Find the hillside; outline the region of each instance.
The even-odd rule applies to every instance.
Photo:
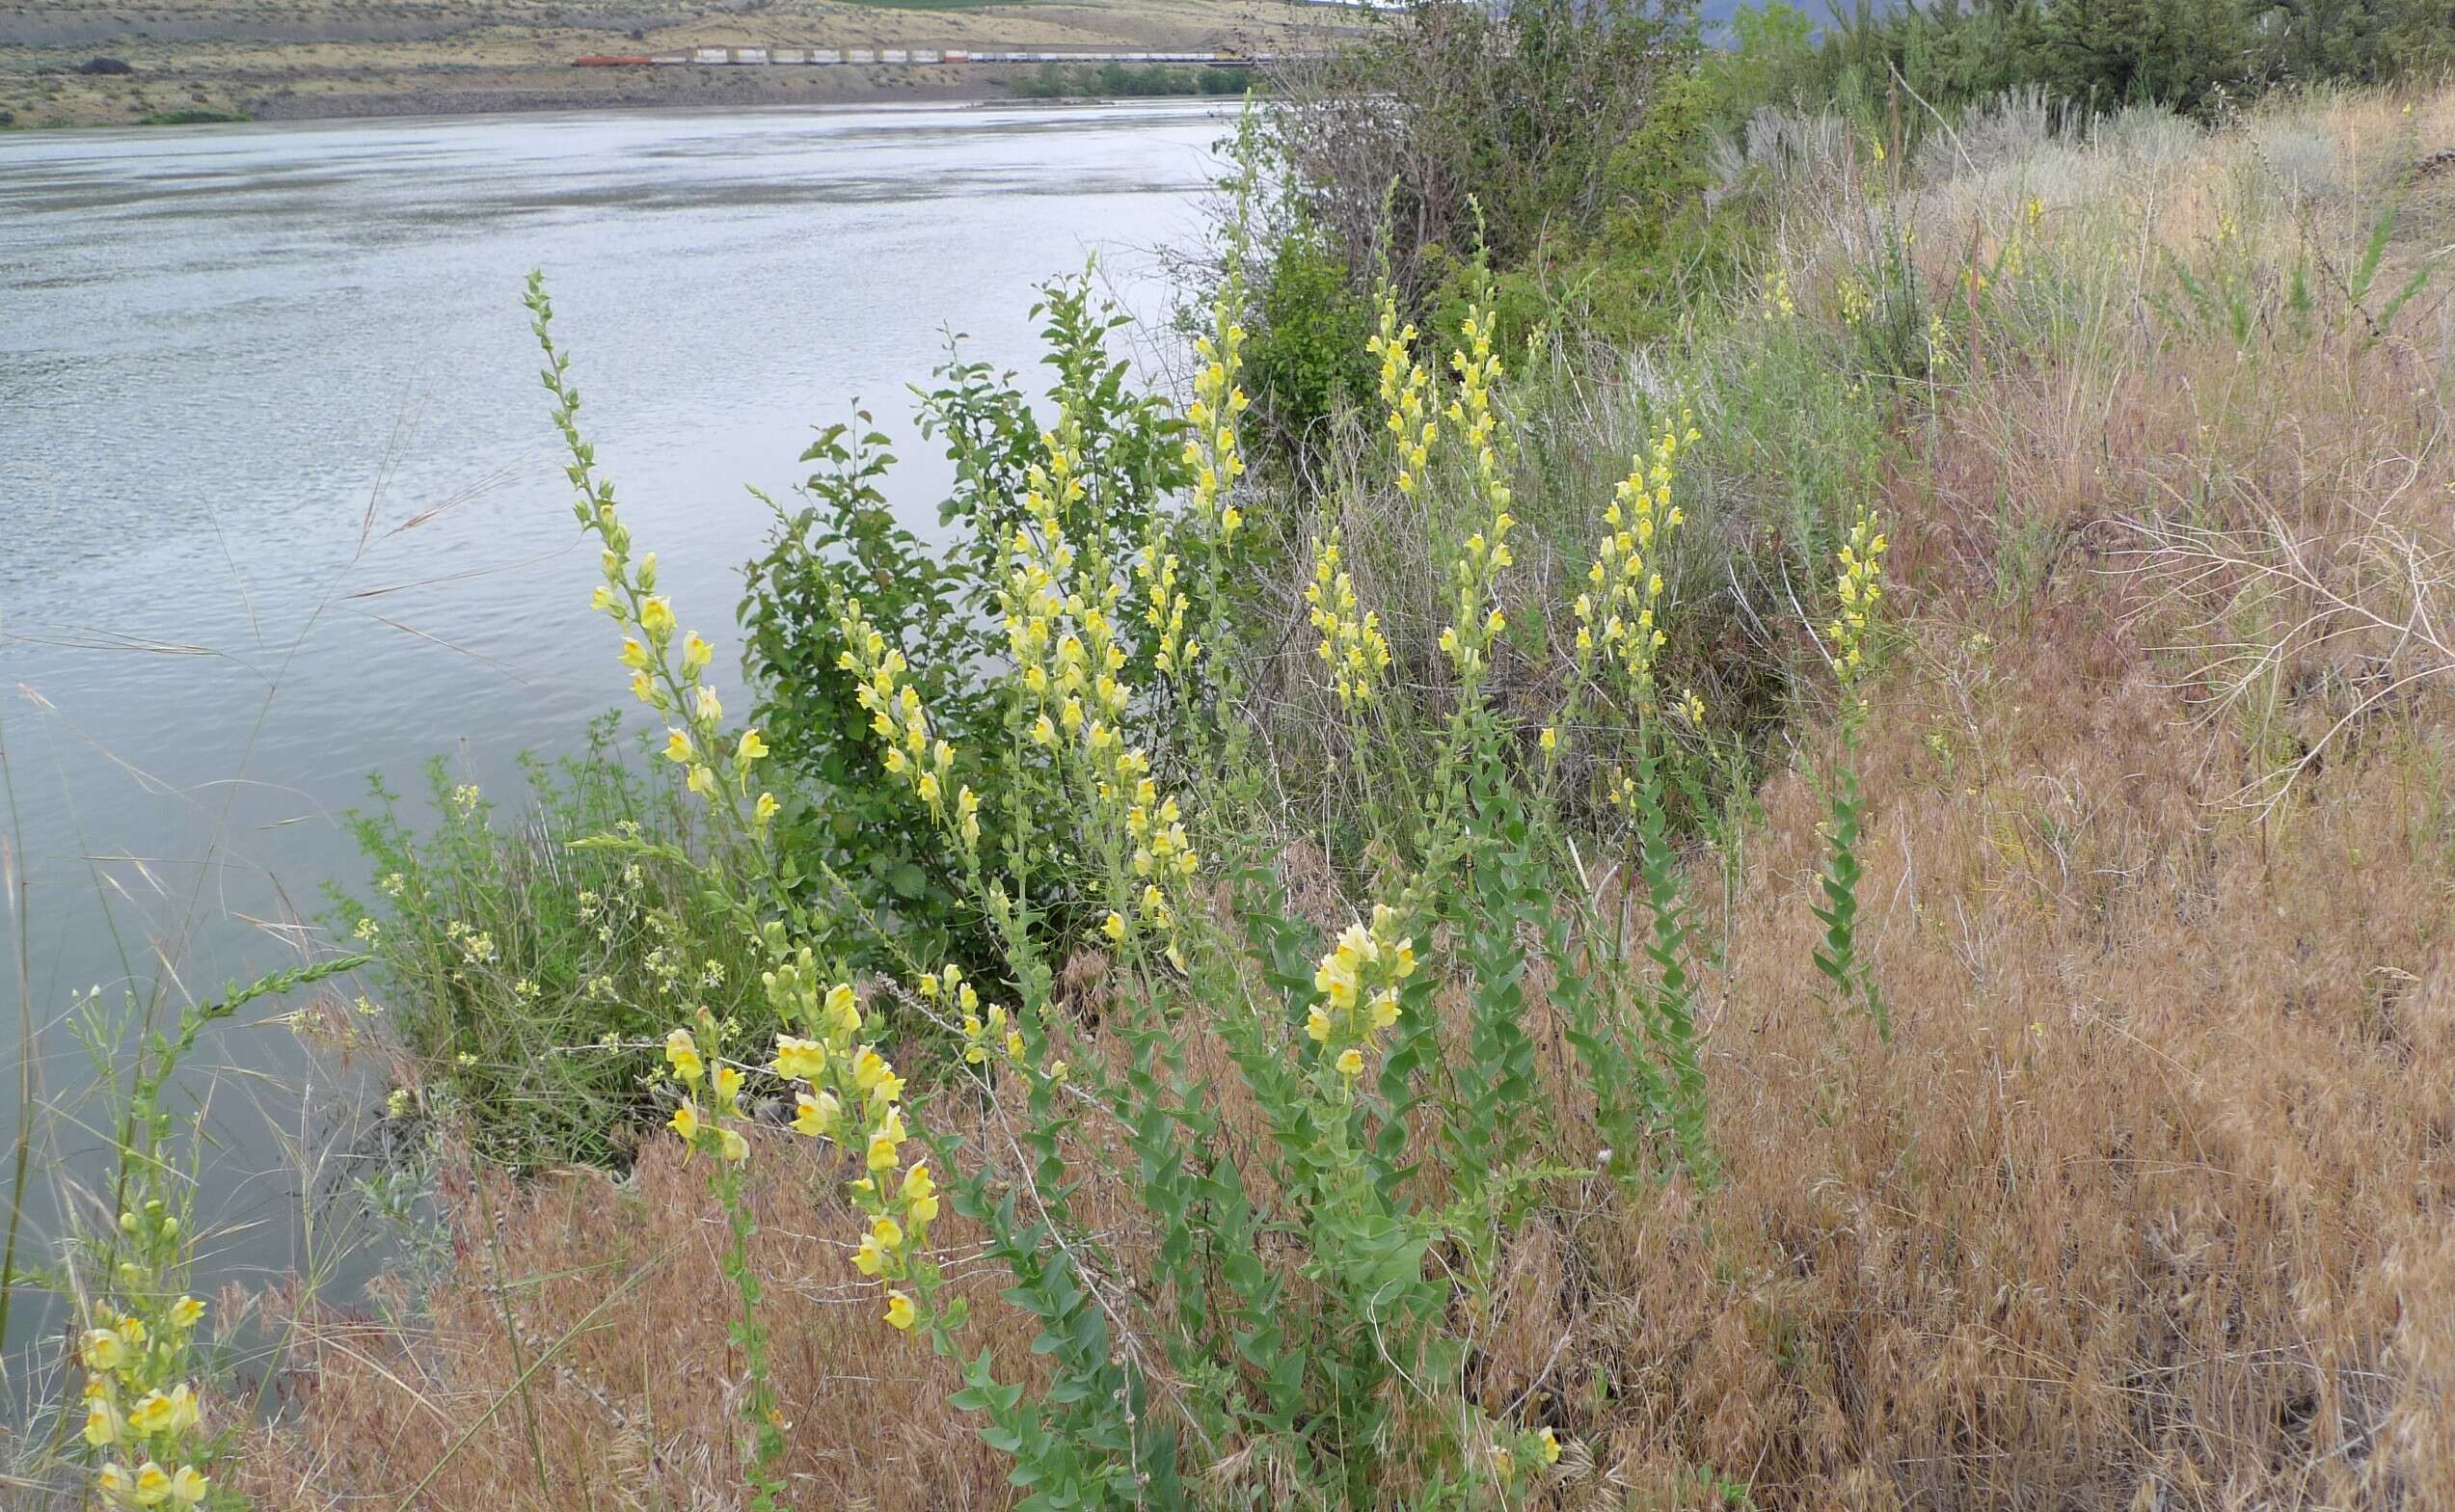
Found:
[[[1115,3],[976,4],[966,0],[903,0],[876,5],[835,0],[746,0],[685,6],[636,0],[572,6],[541,0],[157,0],[142,6],[29,5],[0,14],[0,110],[19,125],[121,123],[175,112],[234,113],[268,119],[621,105],[812,103],[998,96],[1018,68],[573,69],[575,56],[720,45],[899,46],[980,49],[1223,50],[1268,47],[1336,19],[1338,14],[1272,0],[1119,0]],[[77,70],[98,57],[126,63],[129,71],[89,74]]]

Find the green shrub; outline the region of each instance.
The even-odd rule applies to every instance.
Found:
[[[845,665],[844,608],[856,601],[870,623],[909,660],[909,679],[931,712],[933,737],[990,757],[972,784],[981,802],[995,812],[1008,806],[1016,779],[1005,738],[1016,707],[996,674],[1006,648],[995,602],[1045,425],[1011,375],[950,357],[921,406],[924,433],[944,441],[957,479],[938,515],[954,534],[934,553],[901,524],[881,486],[895,460],[867,427],[831,426],[803,457],[820,465],[803,490],[810,503],[779,518],[766,554],[750,563],[742,612],[747,672],[760,693],[756,715],[777,762],[798,780],[777,820],[780,855],[796,887],[842,917],[840,948],[864,967],[914,957],[980,964],[986,946],[957,858],[945,850],[899,780],[879,769],[862,678]],[[1085,460],[1086,497],[1070,509],[1084,542],[1123,580],[1153,539],[1156,500],[1185,480],[1180,425],[1159,398],[1137,389],[1105,343],[1123,317],[1092,296],[1089,274],[1046,284],[1035,311]],[[1120,627],[1132,668],[1147,675],[1152,663],[1151,629],[1139,614]],[[1044,854],[1050,840],[1039,833],[1021,842],[1025,853]],[[1063,893],[1040,900],[1065,919]],[[1138,716],[1165,717],[1157,703]]]
[[[1258,282],[1257,325],[1248,356],[1257,413],[1281,444],[1297,447],[1320,442],[1322,429],[1342,409],[1361,401],[1370,391],[1372,376],[1363,343],[1371,316],[1352,285],[1344,262],[1315,230],[1301,225],[1280,239]]]

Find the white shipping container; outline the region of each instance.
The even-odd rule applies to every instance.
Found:
[[[732,62],[739,65],[766,64],[769,60],[768,50],[763,47],[733,48]]]
[[[834,48],[813,48],[808,51],[808,63],[815,65],[835,65],[843,62],[841,50]]]
[[[769,48],[769,62],[778,65],[800,65],[806,63],[806,54],[802,48]]]
[[[845,63],[856,65],[870,64],[877,61],[875,52],[870,48],[847,48],[845,55]]]
[[[943,52],[943,61],[950,64],[958,64],[971,61],[971,56],[967,51],[950,49]]]
[[[902,48],[879,49],[878,58],[879,63],[900,65],[909,62],[907,51]]]
[[[684,65],[690,61],[688,53],[661,53],[652,56],[651,64],[662,66]]]
[[[937,50],[922,49],[912,49],[908,60],[915,65],[930,65],[939,63],[941,55]]]
[[[715,65],[728,64],[732,61],[730,53],[727,49],[719,47],[701,47],[694,50],[692,61],[704,65]]]

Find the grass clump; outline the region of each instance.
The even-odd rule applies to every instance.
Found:
[[[610,718],[597,723],[585,753],[554,762],[524,760],[529,791],[509,817],[473,785],[458,782],[441,757],[426,768],[431,828],[416,829],[402,815],[397,795],[374,783],[375,807],[351,821],[375,880],[371,900],[338,899],[336,924],[372,956],[389,1031],[408,1060],[392,1111],[451,1123],[486,1156],[519,1170],[564,1160],[619,1161],[648,1106],[639,1081],[665,1028],[660,1005],[684,996],[730,1014],[752,999],[754,960],[709,907],[677,859],[694,846],[699,823],[663,788],[621,761]],[[610,845],[576,846],[575,841],[609,836]]]

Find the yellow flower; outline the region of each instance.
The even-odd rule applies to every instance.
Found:
[[[712,685],[700,685],[695,691],[698,717],[713,724],[720,722],[723,716],[722,705],[716,689]]]
[[[762,792],[754,806],[754,818],[757,823],[764,825],[771,822],[778,811],[780,806],[777,799],[769,793]]]
[[[680,1137],[688,1143],[696,1141],[702,1126],[698,1111],[693,1103],[686,1101],[677,1108],[669,1121],[671,1126]]]
[[[866,1166],[873,1172],[881,1172],[891,1169],[898,1163],[900,1140],[890,1137],[888,1133],[881,1131],[872,1136],[866,1154]]]
[[[823,1135],[833,1126],[838,1115],[838,1105],[832,1094],[823,1092],[816,1094],[804,1092],[796,1094],[796,1115],[793,1124],[796,1131],[814,1138]]]
[[[668,729],[668,740],[664,752],[667,759],[677,764],[689,764],[694,758],[694,749],[688,736],[680,730]]]
[[[1120,913],[1111,910],[1102,925],[1102,931],[1112,942],[1121,943],[1126,930],[1125,920]]]
[[[83,1336],[80,1353],[82,1361],[90,1370],[105,1372],[117,1369],[125,1360],[125,1348],[119,1335],[113,1330],[98,1328],[87,1332]]]
[[[900,1290],[889,1292],[889,1302],[885,1319],[890,1325],[900,1331],[907,1331],[914,1325],[916,1314],[911,1299]]]
[[[871,1235],[881,1248],[890,1251],[900,1250],[904,1242],[904,1232],[900,1223],[890,1216],[882,1216],[874,1220],[871,1228]]]
[[[704,1066],[688,1030],[677,1028],[668,1035],[665,1044],[665,1057],[679,1078],[686,1082],[696,1082],[704,1072]]]
[[[746,1159],[751,1151],[746,1141],[738,1131],[728,1127],[721,1130],[720,1136],[722,1156],[726,1161],[738,1163]]]
[[[187,1383],[180,1383],[169,1393],[172,1412],[171,1428],[173,1432],[184,1432],[196,1429],[201,1424],[201,1413],[194,1390]]]
[[[1557,732],[1555,727],[1544,726],[1539,734],[1539,745],[1545,756],[1555,755],[1557,744]]]
[[[713,799],[718,790],[717,780],[714,772],[705,766],[693,764],[689,769],[686,785],[689,791],[705,796]]]
[[[864,1047],[855,1057],[852,1068],[853,1081],[856,1088],[866,1093],[873,1091],[883,1082],[893,1078],[892,1065],[873,1047]]]
[[[1561,1456],[1562,1450],[1552,1429],[1547,1427],[1540,1432],[1539,1436],[1544,1461],[1547,1465],[1556,1464]]]
[[[658,701],[659,693],[653,679],[644,671],[634,673],[630,685],[631,690],[640,702],[654,704]]]
[[[169,1398],[159,1390],[147,1392],[130,1411],[127,1420],[139,1435],[149,1436],[165,1432],[171,1427],[174,1417],[174,1408]]]
[[[114,1406],[103,1396],[93,1396],[88,1399],[86,1420],[83,1431],[85,1442],[94,1447],[106,1446],[117,1442],[122,1431],[122,1425]]]
[[[675,620],[667,599],[661,596],[651,596],[644,601],[639,615],[641,628],[654,639],[661,639],[670,634],[675,626]]]
[[[905,1175],[901,1195],[908,1205],[911,1216],[916,1225],[925,1225],[935,1218],[938,1208],[933,1178],[926,1162],[917,1163]]]
[[[1308,1036],[1316,1042],[1326,1042],[1332,1029],[1332,1024],[1328,1015],[1317,1004],[1308,1010],[1306,1028]]]
[[[728,1104],[737,1100],[743,1082],[742,1072],[730,1066],[720,1066],[715,1073],[715,1086],[717,1097]]]
[[[141,1506],[157,1505],[170,1495],[172,1482],[170,1474],[153,1462],[148,1461],[137,1471],[134,1481],[133,1499]]]
[[[1375,996],[1372,1006],[1372,1023],[1376,1030],[1388,1029],[1395,1023],[1400,1012],[1397,997],[1394,991],[1386,989]]]
[[[865,1276],[876,1277],[881,1273],[890,1258],[875,1235],[865,1233],[852,1259],[857,1269]]]
[[[685,666],[692,668],[701,668],[709,664],[713,657],[713,647],[694,631],[686,636],[683,655]]]
[[[117,1502],[123,1501],[132,1496],[134,1488],[133,1478],[125,1469],[116,1462],[107,1462],[101,1468],[97,1476],[97,1486],[107,1499]]]
[[[1337,1057],[1335,1063],[1336,1069],[1345,1077],[1352,1079],[1360,1076],[1364,1066],[1361,1051],[1351,1045]]]
[[[123,1344],[132,1350],[143,1347],[148,1336],[147,1326],[143,1320],[133,1314],[121,1316],[117,1331]],[[162,1226],[166,1236],[175,1230],[172,1220],[165,1219]]]
[[[758,730],[744,730],[741,737],[737,752],[737,764],[745,768],[753,762],[766,756],[769,750]]]
[[[650,657],[646,650],[636,638],[625,637],[619,657],[622,664],[643,672],[650,663]]]
[[[202,1502],[209,1489],[208,1479],[193,1466],[184,1466],[172,1476],[169,1490],[172,1498],[186,1506],[194,1506]]]

